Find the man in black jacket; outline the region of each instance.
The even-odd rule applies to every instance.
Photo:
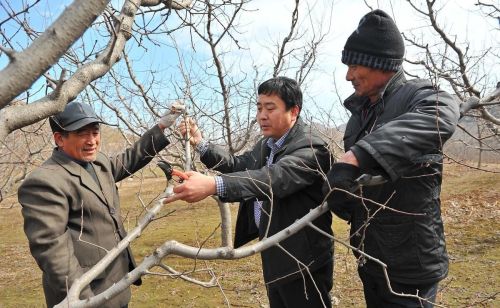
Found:
[[[454,132],[459,116],[458,106],[449,94],[436,88],[426,80],[405,80],[402,68],[404,52],[404,42],[393,20],[384,11],[376,10],[364,16],[356,29],[347,40],[342,55],[342,62],[348,66],[346,79],[352,83],[355,93],[345,100],[344,105],[352,114],[347,124],[344,139],[345,153],[328,174],[328,181],[324,186],[324,192],[329,193],[328,202],[330,208],[340,217],[350,221],[351,227],[351,244],[386,264],[392,290],[398,293],[415,294],[429,301],[421,301],[414,297],[398,296],[391,292],[380,265],[355,254],[359,259],[358,271],[364,286],[365,299],[368,307],[432,307],[439,283],[448,273],[448,260],[440,209],[440,190],[442,178],[442,146]],[[387,180],[385,184],[357,189],[356,179],[363,173],[384,175]],[[365,201],[347,195],[343,191],[351,191],[363,196]],[[387,205],[386,210],[366,199]]]
[[[258,141],[252,150],[238,156],[230,154],[224,148],[203,141],[202,136],[194,122],[189,121],[191,142],[199,150],[202,162],[208,167],[221,172],[221,176],[212,177],[188,171],[189,179],[175,188],[176,198],[192,202],[200,200],[210,195],[217,194],[224,202],[241,202],[236,223],[235,246],[237,248],[258,237],[262,239],[270,236],[284,229],[316,207],[322,202],[321,188],[323,183],[322,171],[327,171],[330,167],[330,155],[323,140],[312,132],[311,127],[305,125],[299,117],[302,104],[302,93],[296,81],[285,77],[276,77],[266,81],[258,87],[257,118],[264,137]],[[278,247],[271,247],[261,253],[264,278],[271,307],[331,307],[329,292],[332,287],[333,263],[332,259],[333,247],[329,238],[310,228],[305,228],[280,243],[283,250]],[[331,214],[327,213],[312,222],[325,232],[331,235]],[[182,134],[186,134],[186,123],[179,126]],[[309,268],[310,276],[305,266]]]

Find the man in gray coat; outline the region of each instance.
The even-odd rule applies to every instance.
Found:
[[[24,229],[28,239],[31,252],[43,273],[42,280],[47,306],[51,307],[62,301],[74,281],[93,266],[127,234],[121,219],[118,190],[115,184],[147,165],[156,154],[170,143],[162,131],[174,123],[179,113],[174,111],[162,117],[157,125],[148,131],[135,143],[123,153],[111,158],[99,152],[100,138],[100,120],[89,105],[77,102],[71,102],[66,105],[64,111],[50,118],[50,123],[56,145],[51,157],[29,175],[19,189],[18,196],[24,219]],[[103,291],[121,279],[136,266],[130,246],[82,291],[80,298],[88,298]],[[132,292],[127,289],[106,303],[105,307],[127,307]],[[139,279],[135,284],[140,285]]]
[[[329,194],[328,203],[333,212],[351,223],[351,245],[386,263],[391,289],[379,264],[355,254],[359,259],[358,271],[363,284],[367,307],[431,307],[435,299],[438,283],[448,274],[448,263],[439,198],[442,178],[443,156],[443,145],[453,134],[459,118],[458,106],[449,94],[436,88],[427,80],[406,80],[403,72],[404,42],[394,22],[386,12],[375,10],[365,15],[360,21],[358,27],[347,40],[342,55],[342,62],[348,66],[346,79],[352,83],[355,93],[345,100],[344,105],[352,114],[347,124],[344,139],[345,154],[333,166],[323,190]],[[356,191],[357,185],[355,181],[362,173],[381,174],[387,179],[386,183],[376,186],[365,186],[362,191]],[[349,197],[341,190],[362,193],[364,200]],[[390,291],[414,295],[414,297],[399,296]],[[388,205],[385,209],[369,200]],[[416,299],[416,294],[425,300]]]

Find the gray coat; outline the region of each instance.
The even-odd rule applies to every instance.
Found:
[[[446,251],[443,225],[440,208],[440,195],[442,176],[442,146],[452,135],[457,125],[459,114],[458,105],[448,93],[435,89],[428,80],[406,80],[401,70],[391,79],[378,102],[363,113],[363,105],[368,103],[365,98],[352,96],[346,100],[345,106],[353,113],[347,124],[344,139],[345,150],[352,150],[358,159],[362,173],[383,174],[389,180],[384,185],[363,188],[363,197],[379,202],[399,211],[417,214],[411,215],[385,210],[378,212],[367,227],[363,227],[367,217],[367,208],[372,215],[379,207],[367,201],[363,206],[358,200],[345,207],[351,210],[351,243],[365,252],[387,264],[389,275],[392,281],[410,284],[424,284],[437,282],[445,277],[448,271],[448,257]],[[359,269],[373,275],[382,276],[381,266],[369,261]]]
[[[99,185],[83,167],[55,148],[52,156],[28,176],[19,189],[18,196],[24,219],[24,229],[28,239],[31,252],[43,273],[42,279],[45,296],[48,307],[58,304],[66,297],[66,289],[72,286],[73,281],[93,266],[127,234],[121,219],[118,190],[115,184],[148,164],[157,152],[169,144],[160,127],[156,126],[144,134],[131,148],[113,158],[109,158],[102,153],[98,153],[97,158],[92,164],[98,179]],[[99,293],[121,279],[128,272],[135,267],[135,262],[129,247],[100,275],[82,292],[81,299]],[[105,307],[122,307],[130,301],[130,288],[109,301]]]
[[[323,198],[321,190],[323,179],[321,172],[326,173],[330,167],[331,157],[324,141],[299,119],[287,136],[283,145],[275,154],[273,165],[265,166],[270,150],[266,143],[268,138],[260,139],[252,150],[238,156],[231,155],[221,147],[210,145],[208,150],[200,159],[206,166],[224,173],[222,176],[227,189],[227,195],[224,201],[234,202],[239,200],[240,204],[237,218],[234,244],[236,248],[258,237],[262,239],[266,234],[267,227],[269,223],[268,237],[284,229],[305,215],[320,204]],[[279,244],[302,263],[309,265],[309,269],[313,271],[332,261],[333,249],[332,240],[311,228],[306,227]],[[275,281],[270,287],[286,283],[302,277],[297,261],[279,248],[271,247],[261,253],[264,278],[267,283]],[[272,215],[270,223],[267,215],[262,214],[260,218],[260,229],[256,227],[253,211],[255,198],[263,200],[263,209]],[[331,223],[331,213],[327,212],[312,222],[326,233],[332,234]],[[272,207],[268,196],[272,196]]]

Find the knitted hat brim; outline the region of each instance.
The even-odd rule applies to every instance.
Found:
[[[341,62],[347,65],[359,65],[385,71],[398,71],[402,65],[403,59],[396,59],[379,57],[372,55],[351,50],[342,50],[342,57]]]

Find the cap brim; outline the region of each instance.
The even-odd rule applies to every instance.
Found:
[[[104,122],[97,118],[92,117],[88,117],[79,120],[63,128],[66,131],[74,131],[79,129],[87,125],[94,123],[97,123],[108,124]]]

